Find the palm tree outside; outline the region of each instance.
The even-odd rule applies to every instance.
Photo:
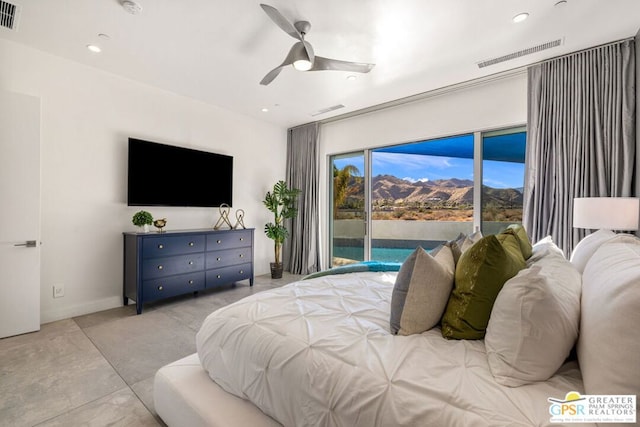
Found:
[[[345,201],[347,196],[349,184],[352,177],[361,175],[359,169],[353,165],[345,165],[343,168],[339,169],[333,164],[333,215],[334,219],[338,219],[338,209]]]

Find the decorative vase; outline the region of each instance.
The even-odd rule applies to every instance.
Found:
[[[283,264],[281,263],[270,263],[271,274],[271,278],[274,279],[278,279],[282,278],[283,270]]]
[[[149,224],[144,224],[142,227],[142,229],[144,233],[148,233],[149,231]]]

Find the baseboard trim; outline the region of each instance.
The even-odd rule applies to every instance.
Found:
[[[123,302],[121,297],[114,296],[87,303],[85,303],[48,310],[41,311],[41,324],[48,323],[69,318],[93,313],[122,306]]]

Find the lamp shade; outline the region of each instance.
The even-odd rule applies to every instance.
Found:
[[[640,208],[640,198],[610,197],[590,197],[588,198],[575,198],[573,208],[573,227],[577,228],[596,229],[623,230],[639,230]]]

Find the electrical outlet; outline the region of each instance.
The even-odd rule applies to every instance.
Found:
[[[65,294],[64,289],[64,285],[62,284],[56,284],[54,285],[53,286],[53,298],[57,298],[64,297]]]

